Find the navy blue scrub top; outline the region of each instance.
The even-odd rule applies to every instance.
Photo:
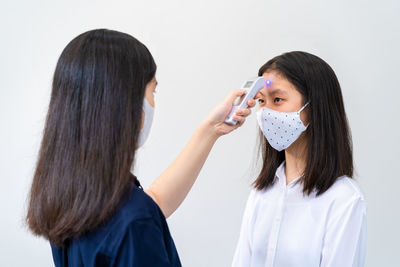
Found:
[[[55,266],[131,266],[144,267],[149,266],[153,267],[162,266],[181,266],[179,257],[165,218],[162,212],[156,203],[144,192],[136,178],[133,176],[135,183],[127,200],[117,212],[106,222],[94,231],[80,237],[71,241],[66,248],[61,248],[51,245]]]

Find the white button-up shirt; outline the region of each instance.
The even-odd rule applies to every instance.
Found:
[[[303,195],[301,183],[296,183],[299,178],[286,185],[285,162],[276,170],[275,183],[270,187],[260,191],[253,189],[248,199],[243,218],[239,239],[233,261],[232,267],[279,267],[294,266],[298,267],[331,266],[343,267],[364,265],[366,233],[366,203],[362,194],[355,181],[348,177],[341,177],[324,193],[317,197],[315,191],[309,196]]]

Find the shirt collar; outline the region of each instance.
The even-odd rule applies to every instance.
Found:
[[[287,185],[286,184],[286,180],[285,169],[286,163],[284,160],[277,169],[275,175],[276,179],[277,179],[280,186],[284,188],[289,187],[287,188],[291,188],[294,187],[297,183],[297,182],[302,176],[302,175],[298,177],[292,181]]]

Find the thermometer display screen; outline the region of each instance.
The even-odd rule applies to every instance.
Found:
[[[245,85],[244,84],[244,88],[249,88],[253,83],[253,81],[247,81]]]

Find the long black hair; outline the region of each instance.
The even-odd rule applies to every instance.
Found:
[[[58,61],[54,75],[50,102],[45,125],[44,132],[30,194],[27,222],[31,232],[43,236],[56,246],[64,246],[69,239],[79,236],[95,228],[112,215],[129,188],[131,178],[130,169],[134,161],[141,122],[142,106],[146,84],[155,76],[156,65],[150,52],[143,44],[130,35],[112,30],[100,29],[86,32],[73,39],[64,49]]]
[[[340,84],[332,68],[322,59],[310,53],[295,51],[277,56],[270,60],[259,69],[258,75],[260,76],[269,71],[275,71],[292,83],[301,94],[303,99],[303,105],[309,101],[308,111],[309,125],[305,133],[308,141],[306,167],[302,179],[304,194],[310,195],[315,189],[318,196],[323,193],[341,176],[353,177],[353,171],[352,141],[344,106]],[[273,184],[276,170],[286,157],[284,151],[279,152],[270,146],[262,133],[260,131],[260,143],[263,165],[259,175],[253,184],[256,189],[260,190],[267,188]]]

